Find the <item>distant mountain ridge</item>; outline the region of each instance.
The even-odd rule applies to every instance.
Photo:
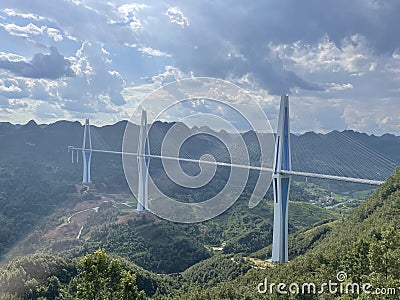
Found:
[[[263,270],[253,268],[244,275],[248,268],[248,262],[243,262],[240,255],[250,256],[257,251],[265,257],[267,251],[261,249],[272,242],[272,207],[271,194],[267,193],[266,200],[252,210],[248,209],[249,190],[245,191],[235,205],[224,214],[203,224],[182,225],[163,221],[152,221],[145,218],[118,223],[118,217],[124,217],[127,199],[122,199],[118,209],[106,204],[87,220],[94,228],[86,225],[82,234],[87,240],[72,238],[42,245],[47,251],[58,249],[69,242],[72,246],[68,255],[75,258],[102,246],[111,253],[122,255],[156,272],[179,272],[198,261],[202,261],[183,274],[183,279],[188,281],[188,286],[176,292],[175,299],[237,299],[246,294],[248,299],[257,299],[257,284],[267,277],[275,282],[308,282],[312,280],[325,282],[340,271],[345,271],[354,282],[365,275],[383,285],[380,277],[376,279],[373,267],[381,262],[372,260],[368,251],[376,251],[386,244],[385,232],[393,227],[398,232],[400,168],[390,178],[373,196],[348,217],[336,215],[333,211],[308,203],[310,193],[300,188],[295,181],[291,188],[291,200],[304,197],[304,202],[290,202],[289,231],[296,234],[291,240],[292,262]],[[68,195],[76,194],[75,184],[81,180],[81,158],[79,153],[79,164],[71,164],[71,156],[67,152],[67,145],[81,146],[83,127],[79,122],[60,121],[49,125],[39,125],[34,122],[19,126],[4,123],[0,124],[0,205],[0,253],[4,253],[21,238],[26,237],[25,242],[19,245],[25,253],[34,252],[32,241],[42,241],[50,225],[61,226],[74,211],[74,205],[86,201],[101,201],[101,194],[95,194],[93,190],[103,188],[104,193],[117,194],[126,187],[120,156],[94,153],[93,158],[93,187],[91,193],[74,198]],[[376,165],[363,161],[366,156],[375,152],[392,161],[399,161],[400,138],[392,135],[372,136],[351,131],[322,134],[310,132],[300,136],[292,135],[294,167],[302,163],[323,172],[328,172],[333,168],[375,169]],[[93,147],[109,150],[120,150],[126,122],[119,122],[113,125],[92,128]],[[185,151],[197,158],[206,152],[224,156],[223,146],[210,136],[201,134],[185,146]],[[158,145],[172,124],[157,122],[150,133],[151,144]],[[188,195],[167,186],[169,193],[193,202],[208,194],[192,190]],[[247,132],[242,135],[252,155],[252,163],[257,161],[257,150],[254,132]],[[209,250],[205,246],[223,245],[223,253],[236,256],[213,257],[207,260]],[[397,266],[387,274],[397,284]],[[219,283],[224,279],[216,274],[226,272],[233,281]],[[189,128],[182,124],[181,130],[194,134],[199,128]],[[164,179],[162,169],[153,170],[155,177]],[[64,287],[70,279],[60,277],[59,288]],[[357,152],[357,147],[368,147],[364,157]],[[196,287],[210,282],[217,287]],[[55,264],[64,267],[64,262],[57,259]],[[218,181],[211,188],[211,192],[220,186]],[[219,180],[227,174],[222,172],[217,176]],[[350,157],[337,155],[341,150]],[[132,138],[137,139],[138,131],[137,127]],[[157,288],[161,297],[167,293]],[[6,271],[4,276],[14,281]],[[26,236],[33,227],[35,232]],[[156,279],[161,275],[150,274]],[[192,298],[185,295],[194,292]],[[182,281],[177,280],[180,289]],[[227,291],[234,296],[226,296]],[[233,141],[238,137],[230,136]],[[377,275],[385,275],[383,271]]]
[[[325,134],[309,132],[299,135],[291,135],[293,164],[295,170],[338,175],[343,174],[354,177],[366,177],[376,176],[376,179],[384,180],[390,175],[394,168],[389,167],[391,162],[394,166],[400,162],[400,137],[392,134],[385,134],[381,136],[370,135],[349,130],[341,131],[333,131]],[[39,125],[33,120],[24,125],[13,125],[8,122],[0,122],[0,139],[2,146],[0,150],[0,160],[14,158],[20,155],[27,155],[37,160],[65,161],[67,146],[72,145],[80,147],[82,143],[83,127],[80,122],[60,121],[50,124]],[[128,121],[121,121],[114,124],[100,127],[91,126],[93,148],[108,150],[121,151],[124,132]],[[206,153],[221,156],[216,160],[229,161],[229,157],[224,146],[206,133],[190,138],[190,143],[186,143],[182,149],[190,157],[197,158]],[[174,123],[157,122],[151,126],[150,135],[150,146],[152,154],[160,154],[160,146],[166,133]],[[250,131],[241,134],[248,148],[252,163],[256,165],[259,159],[259,149],[255,133]],[[218,138],[223,137],[233,142],[237,136],[231,135],[224,131],[216,132],[208,128],[202,128],[202,132],[208,132]],[[184,133],[194,135],[200,131],[198,127],[188,128],[185,124],[180,124],[180,130]],[[139,130],[137,126],[133,131],[131,139],[134,140],[138,139]],[[273,151],[273,144],[269,150]],[[386,168],[381,172],[382,167]]]

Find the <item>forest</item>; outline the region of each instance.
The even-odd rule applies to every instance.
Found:
[[[267,295],[257,292],[257,285],[267,279],[271,282],[313,282],[317,285],[336,278],[338,272],[345,272],[347,283],[370,283],[375,287],[399,287],[400,236],[398,232],[400,201],[400,173],[399,169],[382,185],[375,190],[361,186],[293,180],[289,209],[289,264],[272,264],[267,260],[271,255],[273,202],[271,190],[266,194],[261,204],[252,209],[247,208],[251,184],[231,208],[216,218],[198,224],[178,224],[160,219],[150,214],[137,215],[133,210],[136,201],[130,194],[124,178],[120,157],[100,157],[93,158],[107,163],[93,165],[93,182],[88,192],[80,183],[81,165],[71,163],[66,145],[77,143],[81,126],[75,123],[61,122],[43,127],[33,123],[18,127],[0,126],[0,132],[7,146],[0,149],[0,252],[2,259],[0,270],[0,299],[265,299]],[[113,126],[93,129],[95,140],[107,149],[118,143],[124,125],[119,123]],[[197,202],[204,195],[204,191],[194,191],[190,195],[179,189],[173,189],[169,192],[182,201]],[[294,299],[350,299],[348,295],[289,295]],[[208,188],[207,193],[214,194],[225,175],[220,173],[218,180]],[[397,146],[398,140],[385,138],[385,143],[393,148]],[[327,198],[335,200],[331,208],[318,201]],[[279,299],[284,297],[275,291],[268,298]],[[382,145],[376,142],[376,137],[371,137],[371,144]],[[357,295],[359,299],[369,298],[365,295]]]

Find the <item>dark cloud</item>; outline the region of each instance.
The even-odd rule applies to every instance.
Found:
[[[365,36],[378,51],[392,51],[400,46],[400,40],[392,37],[399,36],[399,24],[398,17],[400,10],[400,2],[388,0],[377,1],[373,0],[341,0],[331,1],[309,0],[305,1],[291,0],[285,0],[238,2],[234,0],[216,1],[202,1],[182,3],[182,11],[190,13],[188,17],[192,24],[200,22],[210,30],[217,31],[223,38],[234,42],[246,48],[257,46],[268,41],[286,43],[290,43],[300,40],[312,43],[318,41],[324,34],[328,34],[330,38],[338,42],[348,35],[359,34]]]
[[[323,85],[309,81],[285,67],[285,63],[274,57],[269,48],[268,44],[291,44],[301,40],[305,43],[316,44],[322,37],[327,36],[339,46],[344,38],[357,34],[364,35],[374,52],[391,54],[400,44],[400,39],[391,38],[399,35],[398,16],[400,9],[400,2],[390,1],[358,0],[341,0],[328,2],[316,0],[301,1],[293,0],[254,1],[240,2],[232,0],[216,1],[206,0],[204,1],[180,2],[172,1],[169,5],[178,5],[190,25],[184,28],[173,23],[155,28],[149,22],[149,27],[144,29],[140,40],[145,41],[152,47],[172,54],[177,67],[186,72],[192,72],[200,76],[212,76],[225,78],[240,77],[249,73],[259,85],[274,94],[287,92],[294,88],[309,90],[324,90]],[[159,4],[158,6],[152,5],[153,9],[159,10],[161,14],[168,6]]]
[[[50,47],[51,54],[44,54],[40,53],[36,54],[33,58],[29,63],[21,61],[0,60],[0,68],[8,70],[17,75],[25,77],[34,78],[38,78],[57,79],[61,77],[69,77],[74,76],[74,73],[70,67],[71,63],[61,55],[60,55],[55,47]]]
[[[0,7],[12,9],[16,12],[37,15],[41,20],[31,18],[30,22],[39,28],[57,28],[64,39],[56,44],[67,57],[74,56],[71,60],[76,76],[47,84],[45,79],[32,86],[32,79],[17,78],[22,82],[0,82],[0,98],[27,98],[27,89],[31,98],[46,101],[59,100],[57,108],[74,113],[115,112],[137,97],[124,92],[124,88],[139,84],[146,78],[161,84],[190,75],[223,78],[263,92],[265,106],[269,107],[268,97],[272,94],[291,93],[303,102],[312,99],[309,106],[314,110],[312,121],[309,116],[310,108],[304,109],[305,121],[297,126],[303,130],[319,128],[326,130],[336,124],[340,128],[354,124],[353,128],[360,130],[380,121],[382,128],[398,132],[398,107],[387,102],[398,103],[400,62],[399,16],[400,12],[400,0],[339,0],[331,1],[309,0],[256,0],[252,1],[220,0],[187,1],[169,0],[156,1],[144,0],[137,4],[124,0],[106,1],[83,0],[79,1],[53,0],[44,5],[40,1],[2,0]],[[38,54],[29,63],[16,56],[6,57],[10,53],[18,53],[26,57],[40,50],[25,49],[26,45],[37,47],[54,43],[45,31],[35,34],[28,32],[34,26],[26,26],[26,21],[3,14],[4,30],[0,30],[3,55],[0,51],[0,67],[19,75],[36,78],[56,78],[73,75],[68,61],[56,51],[48,55]],[[11,35],[13,29],[23,31],[29,38]],[[320,108],[332,99],[335,110]],[[10,72],[0,72],[0,79],[11,76]],[[276,103],[270,106],[272,112],[276,112]],[[3,106],[21,102],[3,102]],[[52,117],[59,114],[49,108]]]

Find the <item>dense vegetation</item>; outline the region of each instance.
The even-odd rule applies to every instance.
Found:
[[[100,228],[92,234],[92,240],[89,244],[90,249],[94,249],[100,245],[110,252],[116,253],[143,267],[157,273],[172,273],[181,272],[190,266],[211,256],[198,238],[201,232],[196,232],[197,228],[193,226],[180,226],[164,221],[156,225],[146,224],[141,226],[136,222],[128,222],[128,224],[119,224],[113,225],[108,228]]]
[[[75,299],[133,299],[142,299],[147,296],[172,299],[263,299],[267,295],[258,293],[257,286],[267,278],[269,282],[298,283],[312,283],[319,287],[330,280],[338,283],[336,276],[339,272],[346,272],[344,284],[358,284],[369,283],[374,288],[397,288],[400,284],[400,235],[398,226],[400,213],[400,167],[390,179],[375,192],[369,200],[364,203],[349,216],[330,224],[321,224],[312,229],[297,233],[298,235],[311,236],[313,241],[308,241],[304,244],[317,243],[313,248],[298,256],[287,264],[275,264],[265,269],[251,268],[241,256],[215,256],[189,268],[179,277],[172,278],[167,276],[155,277],[121,259],[110,257],[102,249],[86,255],[78,261],[43,255],[17,259],[4,266],[0,274],[1,292],[5,295],[2,299],[14,299],[11,295],[28,299],[37,299],[41,297],[56,299],[62,295],[66,299],[71,296]],[[301,295],[299,299],[335,299],[340,296],[347,300],[349,295],[328,293],[326,289],[322,295],[307,294]],[[274,299],[280,298],[275,288],[269,298]],[[139,284],[138,277],[147,278],[147,284]],[[361,300],[368,295],[356,294]],[[297,243],[305,242],[298,237]]]
[[[4,267],[0,275],[0,296],[4,299],[12,299],[20,297],[24,299],[97,299],[102,300],[119,299],[145,299],[146,295],[145,290],[138,292],[137,281],[137,275],[128,267],[123,265],[119,259],[113,258],[107,255],[104,251],[99,249],[92,254],[87,254],[78,261],[68,261],[61,258],[48,255],[37,255],[16,260]]]
[[[59,177],[53,178],[56,173],[51,167],[33,162],[25,162],[20,164],[16,163],[9,165],[3,165],[0,169],[0,255],[4,254],[9,247],[23,237],[36,226],[42,222],[45,216],[49,215],[54,211],[57,206],[64,205],[68,197],[67,195],[73,191],[72,185]]]
[[[319,287],[330,280],[334,282],[340,283],[336,277],[339,272],[345,272],[347,276],[345,284],[358,284],[371,283],[371,293],[379,292],[375,288],[385,288],[390,295],[369,295],[360,293],[360,295],[331,294],[325,289],[326,293],[319,295],[292,295],[293,299],[335,299],[339,297],[346,299],[358,298],[363,299],[384,299],[389,297],[398,298],[400,282],[400,233],[399,229],[400,219],[400,168],[398,168],[385,184],[379,187],[369,200],[364,203],[348,217],[329,225],[330,229],[318,226],[317,231],[325,232],[315,246],[304,254],[297,257],[287,264],[273,266],[264,270],[253,269],[244,275],[231,282],[222,283],[215,287],[204,290],[195,288],[187,294],[187,299],[265,299],[265,297],[276,299],[288,296],[277,294],[276,289],[272,295],[260,294],[257,290],[257,285],[264,282],[265,278],[274,283],[314,283]]]
[[[226,254],[242,254],[247,255],[264,247],[272,242],[272,203],[265,203],[249,211],[245,202],[239,202],[224,214],[212,220],[197,224],[176,224],[166,221],[154,222],[154,220],[143,218],[136,221],[129,221],[125,224],[113,224],[96,227],[90,232],[90,239],[86,243],[87,251],[93,251],[99,247],[103,247],[109,252],[115,253],[126,258],[148,270],[158,273],[175,273],[183,271],[192,265],[213,255],[206,247],[210,249],[223,245],[222,252]],[[293,232],[311,226],[319,220],[327,220],[335,219],[336,215],[324,209],[305,203],[292,202],[290,210],[290,231]]]
[[[75,236],[56,239],[43,238],[47,234],[68,223],[66,218],[74,213],[74,207],[86,202],[102,200],[100,193],[120,193],[128,191],[122,170],[120,157],[107,157],[107,164],[93,164],[93,185],[90,192],[80,196],[73,195],[81,174],[80,166],[70,165],[66,150],[67,144],[80,144],[81,127],[78,123],[62,122],[47,126],[39,126],[31,122],[24,126],[0,126],[0,134],[6,145],[0,148],[0,254],[5,256],[0,271],[0,299],[142,299],[146,297],[173,299],[248,299],[267,298],[257,292],[257,284],[267,278],[274,282],[310,282],[321,283],[334,278],[339,271],[346,271],[349,282],[368,282],[378,287],[399,286],[400,237],[399,232],[400,174],[399,170],[366,201],[348,215],[338,215],[334,209],[326,209],[310,203],[329,196],[336,187],[319,185],[315,182],[294,182],[291,189],[289,231],[290,263],[286,265],[260,264],[248,257],[262,259],[270,257],[272,236],[272,193],[268,192],[261,204],[250,210],[247,203],[251,189],[251,183],[238,201],[228,211],[214,219],[198,224],[174,224],[148,215],[119,222],[119,218],[133,215],[127,207],[104,203],[99,206],[95,213],[89,214],[80,239]],[[93,129],[94,142],[104,149],[115,149],[109,145],[120,145],[124,124],[120,123],[113,126]],[[220,173],[217,179],[207,191],[196,191],[189,196],[179,189],[172,188],[169,192],[183,201],[196,202],[217,191],[225,175]],[[398,142],[397,137],[367,137],[350,132],[346,133],[369,142],[371,147],[380,148],[385,145],[392,149]],[[364,198],[370,192],[353,185],[347,190],[345,186],[337,185],[340,195],[334,195],[339,203],[346,197]],[[346,204],[350,211],[361,202],[352,201]],[[386,150],[386,155],[397,156],[398,152]],[[315,141],[327,139],[314,136]],[[193,149],[200,155],[201,148]],[[12,246],[14,250],[5,255]],[[314,298],[305,296],[298,299]]]

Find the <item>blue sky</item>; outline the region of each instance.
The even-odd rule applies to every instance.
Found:
[[[55,0],[51,1],[33,0],[1,0],[0,6],[0,121],[24,123],[33,118],[40,123],[50,123],[60,119],[79,120],[89,116],[96,125],[109,124],[129,117],[143,98],[152,90],[175,80],[197,76],[209,76],[228,80],[253,92],[273,125],[276,120],[280,94],[288,92],[291,96],[292,129],[296,132],[351,129],[374,134],[392,133],[400,135],[400,49],[399,28],[400,2],[396,0],[342,0],[332,1],[306,0],[237,1],[233,0],[175,1],[137,1]]]

